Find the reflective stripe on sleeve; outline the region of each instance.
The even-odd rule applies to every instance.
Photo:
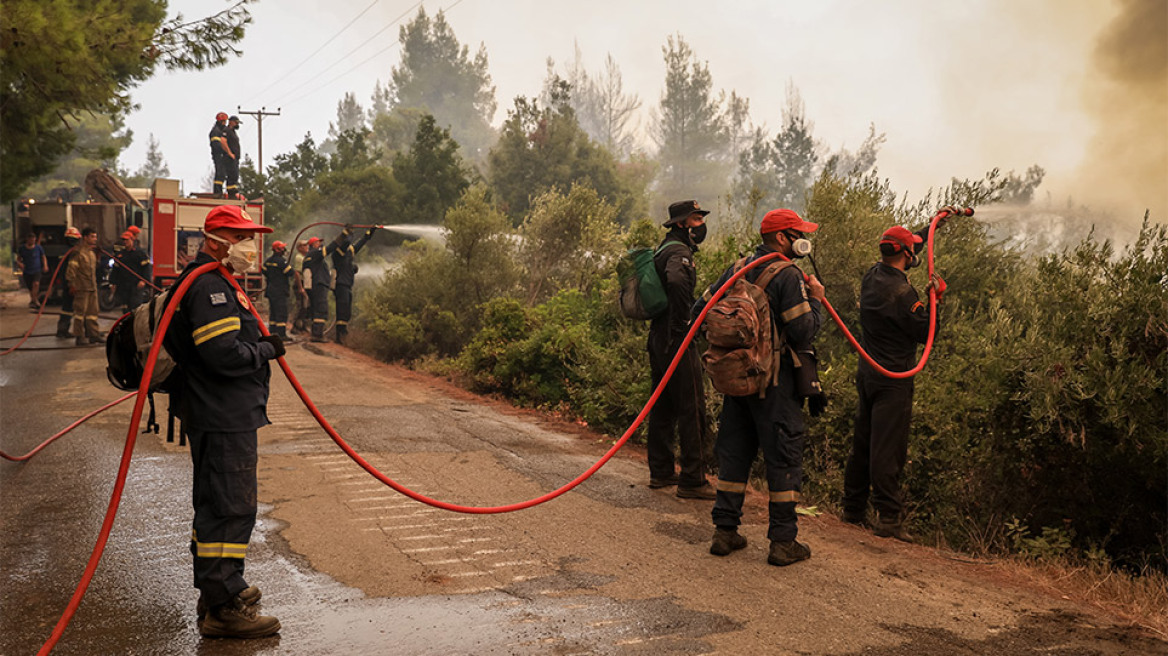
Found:
[[[228,317],[207,324],[193,331],[192,336],[196,346],[217,336],[230,332],[240,330],[241,325],[239,317]]]
[[[793,320],[811,311],[810,304],[806,301],[804,301],[783,312],[780,317],[784,323],[788,323]]]

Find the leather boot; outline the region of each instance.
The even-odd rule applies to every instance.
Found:
[[[718,527],[715,532],[709,551],[712,555],[723,556],[729,555],[733,551],[742,549],[747,546],[747,541],[745,537],[739,534],[736,528],[730,527]]]
[[[233,599],[226,604],[209,609],[200,627],[200,633],[206,637],[214,637],[248,639],[272,636],[280,630],[280,622],[276,617],[259,615],[254,607],[245,603],[237,594]]]
[[[767,562],[772,565],[781,566],[789,565],[810,558],[811,554],[810,548],[804,544],[793,540],[791,541],[772,541],[770,547]]]
[[[891,520],[880,517],[873,529],[873,534],[878,537],[891,537],[906,543],[913,543],[914,539],[904,526],[903,521],[899,519]]]
[[[258,587],[252,585],[240,592],[238,596],[245,605],[253,606],[259,602],[262,597],[262,593]],[[196,607],[197,619],[200,623],[205,619],[206,613],[206,606],[202,594],[200,594]]]

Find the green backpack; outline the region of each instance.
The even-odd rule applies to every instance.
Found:
[[[622,258],[618,264],[618,274],[621,286],[619,299],[621,312],[627,317],[640,320],[650,320],[664,313],[669,305],[664,285],[655,268],[654,257],[670,244],[681,243],[676,241],[667,241],[656,249],[650,248],[630,249]]]

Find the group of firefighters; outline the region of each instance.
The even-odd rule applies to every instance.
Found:
[[[324,342],[329,315],[328,295],[331,289],[334,296],[336,317],[333,339],[338,343],[344,345],[352,316],[353,288],[358,267],[353,260],[377,231],[377,226],[369,227],[355,243],[351,242],[353,227],[346,224],[341,232],[326,246],[320,236],[296,243],[296,252],[288,259],[287,246],[283,241],[274,241],[271,246],[272,255],[265,260],[262,270],[266,280],[266,296],[269,302],[269,330],[287,339],[289,332],[309,332],[311,342]],[[292,301],[291,321],[289,321],[289,297]]]

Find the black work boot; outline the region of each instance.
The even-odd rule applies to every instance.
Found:
[[[258,587],[252,585],[238,593],[238,596],[245,605],[253,606],[259,602],[262,597],[262,593]],[[206,613],[206,606],[201,593],[196,606],[197,620],[200,624],[205,619]]]
[[[206,637],[214,637],[246,639],[268,637],[280,631],[280,623],[276,617],[259,615],[254,607],[245,603],[237,594],[233,599],[226,604],[210,609],[199,627],[200,633]]]
[[[891,537],[906,543],[913,543],[914,539],[908,532],[904,526],[903,521],[899,519],[889,520],[883,517],[879,517],[873,529],[873,534],[878,537]]]
[[[733,551],[742,549],[747,546],[747,541],[745,537],[739,534],[736,528],[732,527],[717,527],[709,551],[712,555],[723,556],[729,555]]]
[[[785,566],[811,558],[811,551],[808,546],[794,540],[789,541],[772,541],[770,547],[767,562],[772,565],[781,566]]]

